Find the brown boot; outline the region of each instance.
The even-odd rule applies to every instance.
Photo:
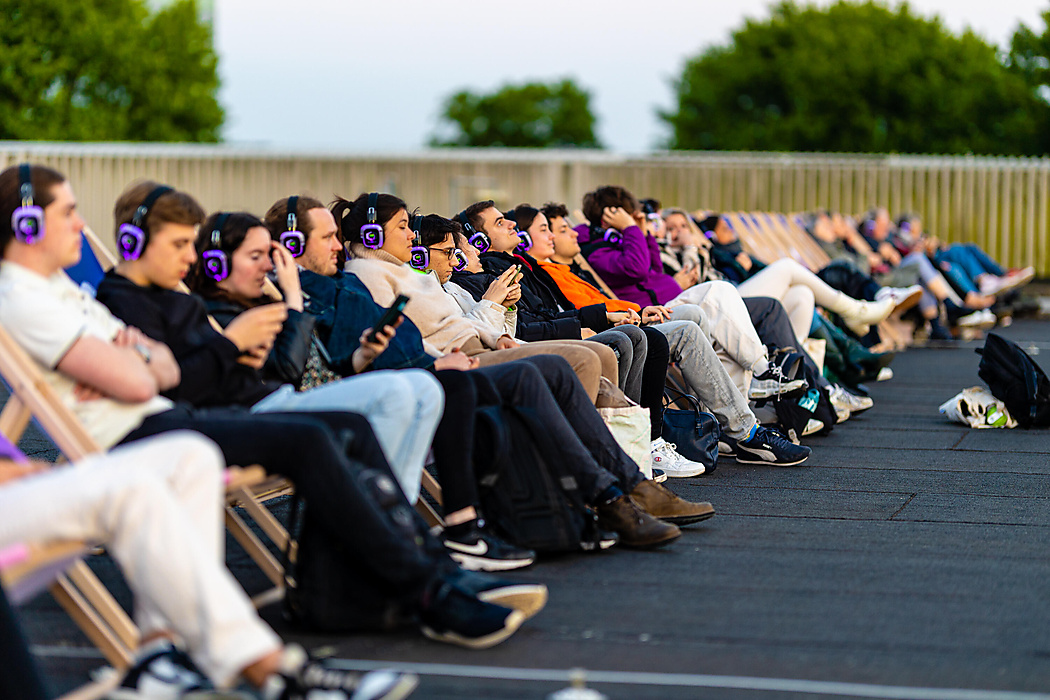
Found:
[[[631,498],[642,510],[664,521],[678,525],[685,525],[705,520],[713,516],[715,511],[712,505],[707,502],[694,503],[684,500],[672,492],[663,485],[649,480],[643,480],[630,493]]]
[[[599,526],[603,529],[615,531],[620,535],[620,544],[627,547],[646,548],[661,546],[678,538],[682,533],[676,525],[660,521],[639,508],[628,495],[623,495],[610,502],[597,507],[599,518]]]

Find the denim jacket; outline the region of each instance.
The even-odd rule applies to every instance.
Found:
[[[354,352],[359,346],[360,335],[379,320],[386,309],[376,303],[363,283],[354,275],[340,271],[330,278],[307,270],[299,270],[306,311],[317,316],[316,332],[330,357],[329,365],[333,371],[346,375],[353,374],[351,359]],[[425,352],[419,329],[405,316],[387,349],[377,357],[371,365],[371,369],[433,368],[434,358]]]

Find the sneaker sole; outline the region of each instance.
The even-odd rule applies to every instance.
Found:
[[[368,700],[402,700],[412,694],[417,688],[419,683],[418,675],[405,673],[399,680],[398,683],[389,689],[382,695],[372,695],[368,696]]]
[[[668,477],[665,471],[664,473],[652,477],[652,480],[656,483],[662,483],[666,481]]]
[[[529,619],[534,616],[545,607],[549,597],[548,589],[541,584],[520,584],[482,592],[475,596],[480,600],[487,603],[494,604],[520,611],[525,615],[525,620]]]
[[[752,392],[749,388],[748,397],[749,400],[757,400],[766,399],[796,391],[804,387],[805,382],[800,380],[794,380],[794,381],[786,383],[780,385],[780,391],[764,390],[759,390]]]
[[[252,696],[238,691],[224,691],[216,689],[209,690],[187,691],[177,696],[182,700],[252,700]],[[143,700],[144,696],[140,690],[117,688],[103,696],[109,700]],[[388,696],[381,696],[385,699]]]
[[[901,300],[894,308],[892,313],[902,313],[909,310],[918,304],[922,296],[922,290],[917,290]]]
[[[735,458],[738,463],[747,464],[753,464],[773,466],[795,466],[804,462],[808,459],[810,455],[807,455],[796,461],[786,462],[777,462],[764,460],[759,457],[753,457],[753,458],[738,454]]]
[[[663,469],[667,478],[686,478],[702,475],[705,471],[704,465],[700,465],[698,469],[681,470],[675,471]]]
[[[506,619],[504,627],[494,632],[479,638],[469,638],[452,631],[440,632],[426,626],[422,626],[422,631],[425,636],[436,641],[440,641],[453,644],[471,649],[480,650],[490,648],[503,642],[517,631],[526,618],[523,612],[514,609]]]
[[[449,550],[449,556],[463,568],[472,571],[507,571],[526,567],[534,563],[534,558],[506,560],[498,560],[486,558]]]

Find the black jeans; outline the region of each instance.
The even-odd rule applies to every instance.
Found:
[[[475,421],[474,416],[478,403],[476,384],[473,380],[472,373],[453,370],[442,370],[433,372],[445,392],[445,408],[432,443],[435,465],[442,489],[443,510],[446,515],[470,506],[477,506],[479,501],[473,462],[475,439]]]
[[[807,366],[818,379],[819,386],[824,387],[831,385],[823,376],[812,359],[804,349],[798,346],[798,342],[791,325],[787,312],[778,300],[767,297],[751,297],[743,299],[759,338],[765,345],[780,348],[794,347],[802,355]]]
[[[2,589],[0,589],[0,660],[0,698],[24,700],[46,700],[47,696],[37,667],[28,650],[26,642],[17,619]]]
[[[860,300],[875,301],[875,295],[882,287],[870,277],[862,273],[851,263],[841,260],[832,262],[824,268],[817,272],[817,276],[830,286],[845,293],[849,296]]]
[[[662,435],[662,403],[670,357],[669,345],[666,336],[656,329],[649,327],[642,327],[648,343],[648,353],[646,362],[643,369],[641,399],[639,403],[643,408],[648,408],[650,412],[651,434],[651,441],[656,439]]]
[[[576,479],[584,498],[593,504],[604,491],[615,484],[627,493],[645,478],[637,466],[613,438],[567,361],[557,355],[540,355],[475,370],[491,381],[505,403],[531,408],[543,417],[548,438],[564,456],[566,465]]]
[[[367,469],[394,478],[366,418],[355,414],[340,412],[251,414],[243,410],[227,408],[197,409],[179,403],[174,409],[148,417],[121,442],[128,442],[164,432],[182,429],[198,432],[213,440],[220,447],[228,464],[242,465],[261,464],[268,472],[289,478],[317,521],[337,535],[345,549],[361,564],[361,574],[384,582],[392,597],[408,603],[418,601],[426,587],[454,565],[399,490],[397,509],[384,509],[362,486]],[[407,537],[395,517],[403,519],[409,512],[415,537]]]

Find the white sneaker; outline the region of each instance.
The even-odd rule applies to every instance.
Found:
[[[956,325],[961,328],[971,328],[983,330],[987,330],[994,327],[996,323],[996,315],[988,309],[981,309],[961,317],[956,321]]]
[[[890,315],[894,309],[896,305],[892,298],[885,298],[872,302],[851,300],[850,309],[844,312],[839,312],[839,315],[848,327],[859,336],[866,335],[870,329],[870,324],[877,324]]]
[[[892,380],[894,376],[893,370],[889,367],[884,367],[880,369],[876,379],[876,381],[880,382],[885,381]]]
[[[242,693],[217,691],[184,651],[176,647],[168,639],[160,639],[140,649],[131,668],[126,672],[119,686],[110,692],[108,696],[112,700],[197,700],[227,698],[246,699]]]
[[[863,412],[873,407],[874,403],[870,397],[858,396],[849,392],[843,388],[837,385],[832,385],[829,393],[832,405],[838,410],[840,407],[848,410],[852,416]]]
[[[675,451],[675,444],[666,442],[661,436],[651,443],[653,469],[661,469],[667,477],[676,478],[697,476],[704,473],[705,469],[704,465],[687,459]]]
[[[807,423],[802,433],[803,437],[817,433],[824,428],[824,423],[818,419],[812,418],[807,421]]]
[[[915,306],[920,301],[924,288],[920,285],[911,285],[913,286],[903,288],[887,287],[880,288],[875,295],[875,300],[880,301],[887,298],[892,299],[895,305],[894,312],[903,312]]]

